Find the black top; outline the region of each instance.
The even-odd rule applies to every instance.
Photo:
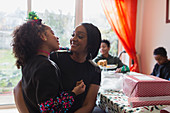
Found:
[[[101,72],[99,67],[94,65],[88,61],[83,62],[85,63],[80,63],[76,62],[73,60],[72,59],[68,53],[52,53],[50,57],[59,67],[61,71],[61,77],[63,85],[64,90],[71,90],[76,86],[76,82],[82,80],[83,80],[86,86],[86,88],[85,92],[77,96],[76,95],[75,102],[73,104],[69,113],[72,113],[82,106],[83,103],[89,88],[90,84],[95,84],[100,85],[101,77]]]
[[[170,80],[170,61],[168,61],[168,62],[161,65],[160,66],[157,62],[155,65],[152,73],[150,74],[164,79]]]
[[[27,107],[30,113],[39,113],[41,107],[41,111],[45,111],[43,110],[50,112],[47,110],[52,108],[52,110],[50,111],[55,111],[55,109],[53,109],[52,106],[45,107],[43,106],[40,107],[39,105],[43,104],[48,101],[48,102],[46,105],[52,103],[52,101],[59,100],[61,94],[60,94],[62,90],[62,86],[61,82],[60,73],[58,66],[52,61],[47,58],[47,57],[40,55],[39,55],[34,57],[23,67],[22,68],[22,86],[23,96]],[[57,111],[61,111],[60,107],[62,107],[62,105],[58,105],[58,103],[54,103],[56,104],[58,108],[56,109]],[[70,95],[74,96],[71,92]],[[53,98],[53,100],[49,100],[52,98]],[[61,102],[60,104],[62,104]],[[63,93],[62,94],[63,96]]]

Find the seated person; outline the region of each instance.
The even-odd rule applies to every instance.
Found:
[[[101,43],[100,47],[100,51],[101,55],[96,57],[94,60],[94,62],[98,63],[96,62],[103,60],[104,60],[108,61],[107,62],[106,66],[108,64],[113,64],[117,65],[116,73],[117,72],[125,72],[129,71],[128,65],[127,67],[124,63],[123,65],[122,61],[117,57],[114,57],[109,54],[110,46],[110,42],[107,40],[102,40]]]
[[[157,63],[155,65],[152,73],[150,74],[164,79],[170,80],[170,62],[167,57],[167,53],[166,49],[162,47],[159,47],[155,49],[153,53],[155,59]]]

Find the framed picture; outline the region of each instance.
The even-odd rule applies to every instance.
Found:
[[[167,0],[166,3],[166,23],[170,23],[170,0]]]

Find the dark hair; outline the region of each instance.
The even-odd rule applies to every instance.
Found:
[[[101,34],[98,28],[92,24],[90,23],[82,23],[81,26],[82,24],[85,28],[87,33],[87,38],[88,36],[87,40],[88,54],[86,59],[89,60],[90,58],[90,60],[94,59],[97,55],[100,47],[101,41]]]
[[[107,44],[108,47],[110,47],[110,42],[108,40],[104,39],[100,42],[103,43]]]
[[[19,69],[21,67],[19,66],[24,66],[25,62],[26,64],[28,60],[37,54],[37,49],[41,46],[42,42],[41,38],[40,38],[42,34],[46,30],[47,26],[40,23],[38,23],[42,21],[41,20],[36,22],[32,20],[25,23],[14,30],[13,35],[13,39],[12,43],[14,56],[15,56],[17,60],[16,61],[16,65]]]
[[[165,48],[161,47],[159,47],[155,49],[153,53],[155,55],[160,55],[164,57],[168,56],[167,55],[167,52]]]

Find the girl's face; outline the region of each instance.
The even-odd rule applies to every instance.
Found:
[[[70,39],[71,51],[74,52],[79,53],[83,53],[87,54],[87,34],[86,30],[84,26],[80,25],[81,26],[78,26],[75,30],[72,35],[72,38]]]
[[[50,27],[47,26],[47,28],[44,35],[46,36],[44,37],[48,40],[45,41],[47,45],[48,48],[52,51],[58,50],[59,48],[59,39],[58,41],[59,38],[55,36],[53,31],[52,31]]]
[[[103,55],[109,54],[109,52],[110,48],[108,47],[106,43],[102,42],[100,46],[100,53]]]

